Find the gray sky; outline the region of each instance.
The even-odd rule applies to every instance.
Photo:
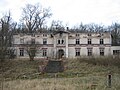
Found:
[[[109,25],[115,22],[120,22],[120,0],[0,0],[0,11],[1,13],[2,11],[1,16],[3,12],[8,12],[6,11],[11,10],[12,12],[13,19],[16,21],[18,21],[20,17],[21,11],[21,7],[24,7],[26,3],[31,3],[33,4],[38,3],[42,4],[43,7],[51,7],[51,11],[53,14],[52,18],[50,19],[49,23],[53,20],[59,20],[63,21],[63,24],[67,24],[69,26],[73,26],[81,23],[82,21],[84,24],[93,23],[100,24]]]

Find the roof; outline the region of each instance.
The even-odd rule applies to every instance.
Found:
[[[59,34],[65,33],[69,33],[67,34],[71,33],[69,31],[59,30],[58,31],[54,31],[53,34],[56,34],[61,33]]]

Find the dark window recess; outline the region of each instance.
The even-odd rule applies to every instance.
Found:
[[[104,56],[104,49],[100,49],[100,56]]]
[[[35,34],[30,35],[33,37],[35,37]]]
[[[24,49],[22,49],[24,48],[20,49],[20,56],[24,56]]]
[[[91,33],[88,33],[88,36],[91,36]]]
[[[91,44],[91,39],[88,39],[88,44]]]
[[[61,44],[64,44],[64,40],[63,39]]]
[[[60,40],[58,40],[58,44],[60,44]]]
[[[120,50],[113,50],[113,55],[120,55]]]
[[[47,56],[47,49],[43,49],[43,57]]]
[[[41,37],[39,35],[36,37]]]
[[[92,56],[92,49],[88,49],[88,56]]]
[[[64,40],[63,39],[59,39],[57,42],[57,44],[64,44]]]
[[[76,44],[80,44],[80,43],[79,39],[76,39]]]
[[[76,33],[76,37],[79,37],[81,35],[77,34]]]
[[[47,39],[43,39],[43,44],[46,45],[47,43]]]
[[[47,37],[47,34],[43,34],[43,37]]]
[[[77,49],[75,50],[76,56],[80,56],[80,49]]]
[[[100,39],[100,44],[104,44],[104,40],[102,39]]]
[[[31,39],[31,44],[35,44],[35,39]]]

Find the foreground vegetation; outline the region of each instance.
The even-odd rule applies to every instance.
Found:
[[[38,66],[42,64],[44,62],[41,60],[30,61],[28,60],[16,60],[6,61],[0,64],[0,77],[1,87],[0,85],[1,90],[120,90],[120,60],[118,57],[113,59],[114,58],[105,58],[98,58],[96,59],[92,57],[93,58],[69,59],[64,61],[65,71],[62,73],[52,74],[48,73],[41,74],[38,69]],[[111,88],[108,88],[108,74],[111,74],[112,76],[112,83]]]
[[[102,76],[94,76],[88,75],[87,77],[83,77],[67,78],[56,78],[58,79],[52,78],[36,79],[28,80],[30,79],[26,80],[20,80],[8,81],[4,83],[4,90],[95,90],[94,88],[96,88],[96,90],[116,90],[120,90],[120,77],[117,75],[112,76],[114,77],[112,83],[112,87],[110,88],[107,87],[107,82],[106,84],[107,80],[105,75],[104,77]]]

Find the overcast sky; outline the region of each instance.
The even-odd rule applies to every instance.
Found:
[[[63,21],[63,24],[67,24],[69,26],[73,26],[81,23],[82,21],[84,25],[85,24],[92,23],[100,24],[109,25],[115,22],[120,22],[120,0],[0,0],[0,15],[4,12],[8,12],[6,11],[11,10],[13,18],[16,21],[18,21],[20,17],[21,11],[21,7],[23,7],[28,3],[34,4],[38,3],[42,4],[43,7],[49,7],[51,8],[51,12],[53,13],[52,17],[49,22],[51,22],[53,20],[59,20]]]

